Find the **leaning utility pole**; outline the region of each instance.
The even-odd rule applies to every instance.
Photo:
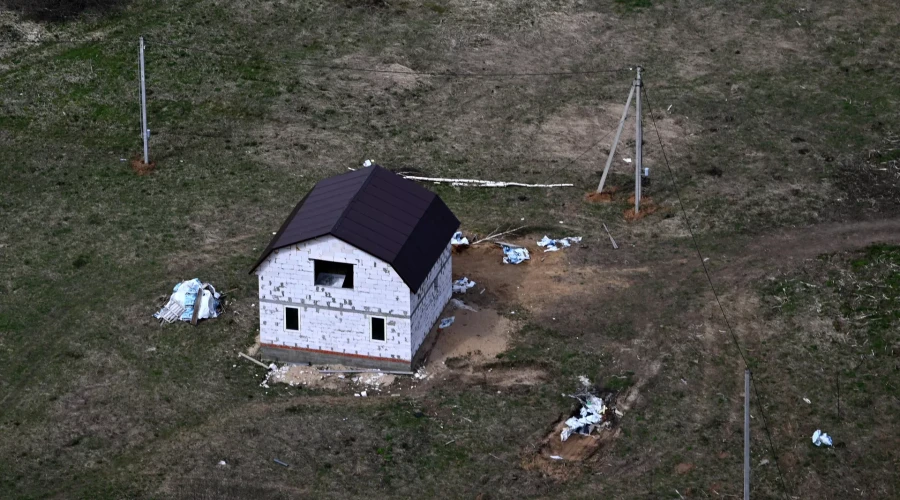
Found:
[[[635,214],[639,213],[642,186],[641,177],[643,172],[642,167],[642,113],[641,100],[642,84],[641,75],[642,67],[638,66],[636,69],[636,79],[634,83],[636,97],[635,100],[636,113],[635,128]]]
[[[748,368],[745,372],[745,381],[744,388],[745,390],[744,427],[744,500],[750,500],[750,390],[751,376],[750,371]]]
[[[639,211],[641,193],[642,157],[642,139],[641,96],[642,83],[641,76],[642,67],[638,66],[636,79],[633,81],[622,115],[620,119],[615,137],[610,149],[607,161],[602,174],[600,182],[597,189],[597,193],[601,193],[606,181],[608,173],[612,163],[631,104],[632,98],[635,97],[635,111],[636,115],[635,134],[635,214]]]
[[[142,124],[143,154],[144,163],[149,165],[149,149],[148,145],[149,135],[149,131],[147,123],[146,85],[145,80],[144,42],[144,38],[140,37],[139,59],[140,69],[140,82],[141,102]]]
[[[602,192],[611,164],[613,160],[616,148],[620,139],[631,103],[633,97],[635,92],[635,87],[632,85],[621,117],[615,137],[610,149],[609,155],[598,186],[597,193]]]

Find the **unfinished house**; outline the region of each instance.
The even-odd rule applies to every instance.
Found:
[[[450,239],[460,222],[436,194],[377,165],[319,181],[295,207],[251,270],[259,276],[260,354],[274,361],[324,363],[384,369],[409,370],[418,362],[417,354],[452,294]]]

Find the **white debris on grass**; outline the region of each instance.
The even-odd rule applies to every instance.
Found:
[[[453,324],[455,320],[455,316],[451,316],[446,318],[441,319],[439,326],[439,329],[442,329],[447,328]]]
[[[202,293],[199,303],[198,319],[216,318],[220,313],[220,295],[210,283],[202,283],[198,278],[181,282],[175,285],[169,300],[165,306],[152,316],[153,317],[170,323],[178,319],[182,321],[191,321],[194,313],[194,308],[198,301],[198,295]]]
[[[811,400],[805,397],[801,399],[807,404],[811,404]]]
[[[352,378],[352,382],[365,386],[367,389],[372,390],[379,391],[383,388],[391,385],[395,382],[397,377],[391,374],[387,374],[380,372],[369,372],[360,374]]]
[[[550,458],[554,460],[563,460],[563,457],[556,455],[551,455]]]
[[[269,365],[269,370],[266,375],[265,379],[260,383],[260,387],[267,388],[271,387],[268,385],[270,382],[274,383],[279,381],[279,379],[283,379],[285,375],[288,371],[290,369],[290,365],[286,364],[282,367],[278,367],[274,362]],[[296,385],[292,383],[291,385]]]
[[[503,263],[508,264],[519,264],[526,260],[530,260],[530,256],[528,250],[522,247],[515,247],[507,245],[503,245],[502,247],[504,255]]]
[[[473,281],[470,281],[467,277],[463,277],[453,282],[452,289],[454,293],[465,293],[469,289],[473,288],[477,283]]]
[[[478,310],[466,304],[462,301],[454,298],[450,300],[450,303],[454,308],[459,309],[467,310],[469,311],[476,312]]]
[[[429,376],[424,367],[420,367],[415,373],[413,376],[415,379],[422,380],[427,379]]]
[[[375,370],[357,370],[351,367],[337,366],[315,366],[304,364],[285,364],[281,367],[273,363],[268,366],[268,371],[259,386],[268,389],[272,385],[279,383],[294,387],[322,388],[339,390],[352,388],[357,394],[379,392],[389,388],[396,382],[399,375],[386,373]],[[348,373],[338,373],[346,369]],[[321,370],[330,371],[333,373],[326,373]]]
[[[218,466],[226,466],[227,464],[225,460],[221,460],[218,462]]]
[[[457,231],[459,232],[454,233],[451,239],[451,245],[469,245],[469,241],[468,238],[464,237],[462,231]]]
[[[585,399],[575,396],[582,404],[579,416],[570,418],[565,421],[565,426],[560,435],[561,441],[565,441],[574,433],[589,435],[598,427],[604,423],[604,414],[606,411],[606,406],[602,399],[592,395],[588,395]]]
[[[582,241],[582,237],[566,237],[558,240],[552,239],[545,235],[541,240],[537,242],[537,246],[544,247],[544,252],[558,251],[561,248],[570,247],[572,243],[578,243]]]
[[[817,429],[814,433],[812,437],[812,441],[814,445],[818,447],[823,444],[827,446],[833,446],[832,438],[828,434],[821,431],[822,430]]]
[[[581,376],[578,376],[579,383],[585,388],[590,387],[591,383],[589,379],[585,376],[583,375],[579,375]]]

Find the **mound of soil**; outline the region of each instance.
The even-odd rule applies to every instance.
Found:
[[[132,169],[137,175],[141,176],[146,175],[153,171],[156,167],[156,163],[152,162],[148,164],[143,162],[143,160],[139,158],[133,158],[130,163]]]
[[[591,203],[604,203],[613,201],[616,194],[620,191],[620,187],[616,186],[606,186],[601,194],[596,192],[597,191],[592,191],[585,194],[585,200]]]
[[[605,203],[613,201],[613,197],[612,193],[607,192],[599,193],[595,192],[590,192],[585,194],[585,200],[591,203]]]
[[[634,195],[632,195],[628,201],[632,206],[627,209],[622,213],[626,221],[631,222],[639,220],[659,210],[659,207],[655,204],[651,198],[647,197],[642,198],[639,212],[635,213],[633,208],[634,200]]]

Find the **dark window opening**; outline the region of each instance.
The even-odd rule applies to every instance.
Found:
[[[353,288],[353,264],[342,263],[320,260],[314,260],[315,286],[322,286],[340,288]]]
[[[385,341],[385,319],[383,318],[371,317],[371,336],[372,340]]]
[[[290,330],[299,331],[299,311],[297,308],[287,307],[285,310],[285,329]]]

